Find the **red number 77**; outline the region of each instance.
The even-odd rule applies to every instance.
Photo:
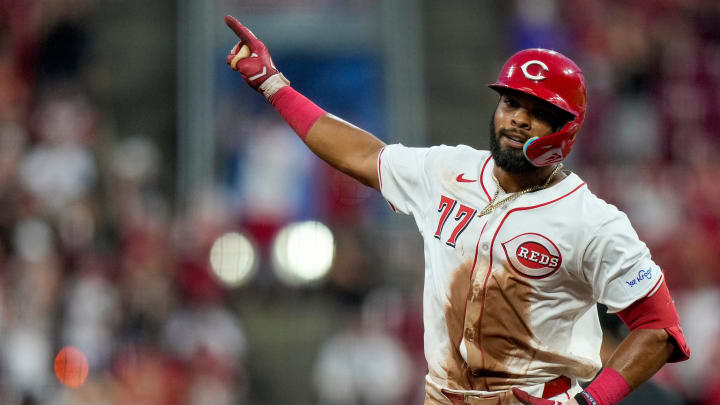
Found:
[[[455,247],[456,241],[460,235],[469,225],[472,220],[475,216],[476,210],[462,204],[460,206],[454,219],[459,222],[451,234],[446,244],[452,247]],[[435,233],[435,238],[440,239],[442,230],[444,227],[447,220],[457,204],[457,201],[441,194],[440,204],[437,212],[441,212],[440,218],[437,229]]]

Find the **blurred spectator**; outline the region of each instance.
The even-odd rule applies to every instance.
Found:
[[[694,286],[676,297],[678,311],[683,321],[683,327],[688,337],[688,343],[698,355],[694,356],[683,364],[679,364],[671,368],[673,379],[679,384],[679,388],[692,400],[700,400],[711,394],[715,388],[716,374],[712,371],[716,369],[715,357],[718,346],[718,338],[720,334],[720,318],[716,316],[708,316],[710,310],[720,308],[720,289],[717,285],[709,284]]]
[[[186,363],[190,372],[188,390],[188,404],[233,404],[246,393],[247,385],[244,374],[243,359],[246,349],[246,341],[243,329],[233,315],[218,303],[195,303],[175,312],[166,323],[164,334],[164,341],[177,357]]]
[[[315,205],[305,199],[313,199],[310,189],[314,163],[306,154],[303,145],[285,124],[272,120],[260,120],[259,125],[248,133],[241,151],[242,155],[236,157],[237,184],[233,185],[238,194],[233,196],[234,204],[233,210],[242,220],[243,225],[260,245],[261,249],[267,249],[279,228],[291,221],[299,219]]]
[[[70,345],[82,351],[88,360],[90,370],[94,372],[105,369],[109,365],[115,340],[117,326],[121,315],[119,293],[108,279],[103,258],[88,256],[83,258],[75,275],[68,280],[64,306],[65,310],[61,334],[62,346]]]
[[[410,359],[401,342],[388,331],[389,324],[399,321],[398,316],[402,314],[403,302],[394,298],[386,292],[372,294],[366,299],[361,313],[351,316],[345,329],[330,338],[322,345],[315,368],[315,382],[320,404],[326,405],[343,404],[351,404],[386,405],[407,403],[412,392],[411,383],[419,384]]]
[[[145,344],[120,346],[116,350],[112,367],[113,377],[111,389],[106,391],[112,403],[125,404],[139,404],[178,405],[187,403],[188,389],[187,371],[180,362],[157,348]]]
[[[513,9],[515,16],[510,29],[513,35],[513,41],[512,46],[514,50],[539,47],[557,50],[561,52],[565,52],[568,45],[567,36],[564,30],[564,25],[559,23],[558,6],[558,0],[515,0]]]
[[[708,364],[712,365],[706,369],[707,375],[705,379],[706,385],[700,392],[698,396],[700,405],[708,405],[720,403],[720,372],[716,366],[720,360],[720,332],[718,332],[713,340],[709,349]]]

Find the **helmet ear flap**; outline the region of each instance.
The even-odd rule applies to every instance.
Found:
[[[565,159],[571,150],[580,126],[576,119],[564,125],[561,130],[552,134],[541,137],[535,137],[528,139],[523,147],[523,152],[525,156],[534,166],[539,167],[547,166],[551,164],[559,162]]]
[[[564,133],[566,142],[568,143],[570,147],[574,144],[576,137],[580,127],[580,123],[578,123],[576,119],[567,123],[558,133]],[[569,149],[568,152],[569,154]]]

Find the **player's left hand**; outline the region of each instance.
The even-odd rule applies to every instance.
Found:
[[[578,405],[577,401],[572,398],[565,402],[555,401],[535,397],[530,395],[526,392],[517,388],[512,387],[513,394],[525,405]]]

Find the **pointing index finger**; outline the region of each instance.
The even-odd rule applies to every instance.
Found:
[[[224,18],[226,25],[241,39],[243,43],[247,44],[251,44],[258,40],[251,31],[240,23],[239,21],[230,15],[226,15]]]

